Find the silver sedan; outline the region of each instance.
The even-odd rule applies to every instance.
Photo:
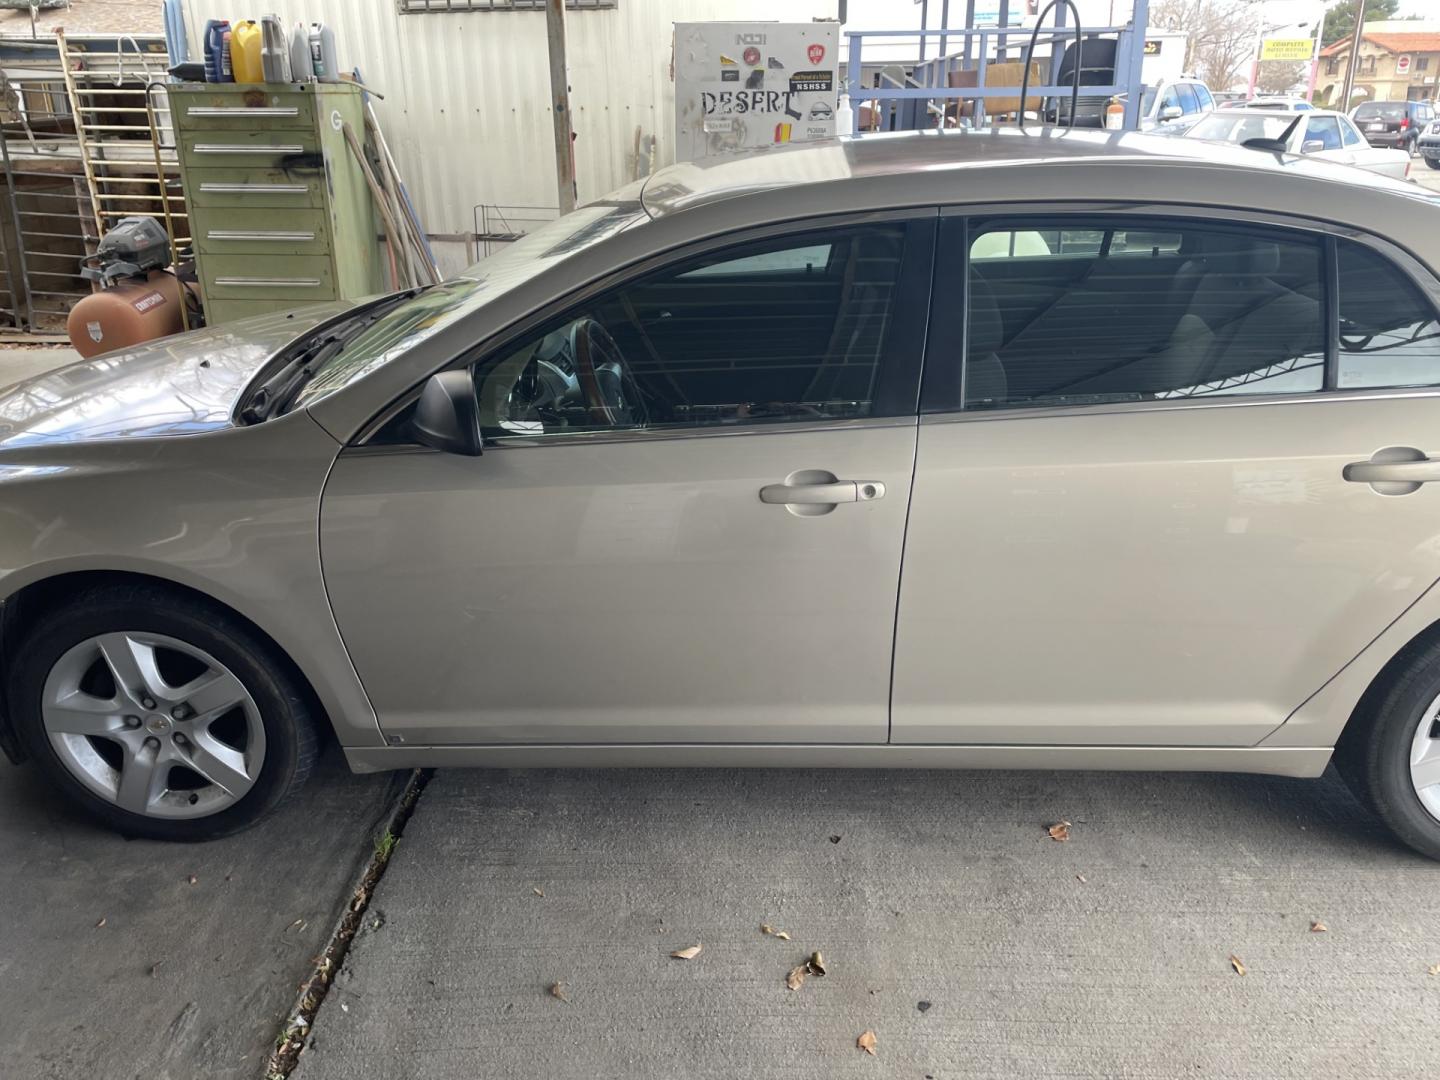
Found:
[[[0,658],[8,691],[0,743],[126,834],[174,838],[217,836],[253,823],[306,780],[322,738],[335,737],[358,771],[421,766],[702,765],[1187,769],[1317,776],[1332,758],[1404,842],[1440,857],[1440,483],[1440,204],[1406,184],[1340,182],[1334,168],[1285,154],[1134,135],[1008,131],[864,137],[673,166],[549,225],[449,282],[419,292],[247,320],[70,366],[0,396]]]

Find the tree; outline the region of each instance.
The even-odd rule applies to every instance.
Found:
[[[1213,90],[1228,90],[1235,83],[1255,54],[1257,25],[1255,8],[1245,0],[1160,0],[1150,10],[1150,26],[1180,31],[1188,34],[1185,70],[1196,74]],[[1381,4],[1399,0],[1379,0]]]
[[[1303,79],[1307,65],[1297,61],[1265,61],[1260,63],[1256,88],[1259,93],[1273,95],[1287,94]]]
[[[1353,34],[1358,8],[1359,0],[1341,0],[1341,2],[1327,8],[1324,23],[1325,44],[1332,44],[1350,38]],[[1399,0],[1366,0],[1365,22],[1393,18],[1398,8]]]

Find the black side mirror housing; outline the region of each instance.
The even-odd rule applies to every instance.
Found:
[[[479,415],[479,403],[472,375],[465,369],[440,372],[430,377],[421,392],[412,421],[413,430],[419,442],[440,451],[470,456],[480,456],[483,445]]]

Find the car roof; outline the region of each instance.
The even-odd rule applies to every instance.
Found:
[[[1042,174],[1058,197],[1089,193],[1076,170],[1095,165],[1097,175],[1106,167],[1142,165],[1204,168],[1283,184],[1288,176],[1374,187],[1413,198],[1426,196],[1413,186],[1375,176],[1337,174],[1333,164],[1227,144],[1134,133],[1039,127],[1028,129],[954,130],[872,134],[794,143],[676,163],[659,170],[645,182],[640,196],[643,209],[652,219],[739,197],[802,187],[814,214],[825,212],[827,202],[843,204],[854,200],[838,190],[859,185],[867,192],[882,186],[895,205],[906,205],[905,190],[912,180],[916,190],[933,188],[936,177],[972,175],[977,184],[945,184],[956,193],[995,187],[980,182],[980,173]],[[1184,195],[1176,185],[1188,177],[1168,169],[1166,192]],[[1192,201],[1208,201],[1212,192],[1199,186]],[[1257,115],[1276,116],[1274,110],[1256,110]],[[1125,193],[1145,197],[1141,190]]]

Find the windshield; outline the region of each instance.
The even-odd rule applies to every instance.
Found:
[[[498,253],[475,264],[455,278],[428,289],[384,315],[346,344],[344,349],[322,364],[294,398],[291,408],[303,408],[348,385],[559,262],[645,219],[639,200],[639,184],[624,189],[608,199],[589,204],[522,237]]]
[[[1229,114],[1218,112],[1208,116],[1193,126],[1187,133],[1187,137],[1240,143],[1253,138],[1279,138],[1294,120],[1294,116],[1279,114],[1275,115]]]

